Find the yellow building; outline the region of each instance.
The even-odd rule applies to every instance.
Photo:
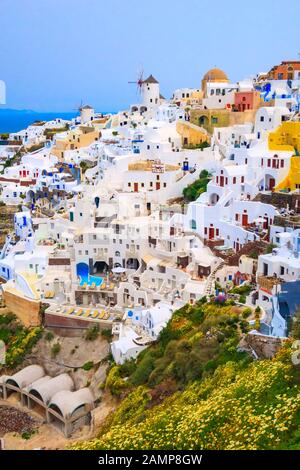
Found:
[[[295,155],[291,157],[289,173],[276,187],[275,190],[286,190],[293,191],[300,188],[300,122],[288,121],[282,123],[274,132],[269,133],[268,141],[269,149],[275,151],[294,151]]]
[[[178,121],[176,127],[177,132],[180,134],[182,141],[182,146],[187,147],[191,146],[191,147],[200,145],[204,142],[210,143],[210,138],[206,130],[191,123],[190,122]]]
[[[274,132],[269,132],[268,142],[270,150],[282,150],[288,151],[295,150],[295,152],[300,153],[300,122],[286,121],[281,124]]]
[[[191,109],[190,114],[190,121],[197,126],[201,126],[210,134],[212,134],[215,127],[227,127],[232,126],[237,124],[254,123],[255,119],[255,115],[257,110],[252,109],[239,112],[234,112],[228,109]]]
[[[300,189],[300,156],[294,156],[292,157],[291,158],[290,167],[288,175],[275,187],[275,191],[286,190],[293,191],[296,189]]]
[[[73,130],[71,130],[61,136],[58,134],[56,138],[56,142],[51,151],[52,154],[58,157],[58,159],[63,160],[64,158],[64,152],[70,150],[74,150],[89,146],[91,144],[96,141],[98,141],[101,136],[101,132],[93,127],[89,126],[80,126]]]

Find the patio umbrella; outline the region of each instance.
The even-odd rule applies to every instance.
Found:
[[[112,272],[116,274],[124,273],[126,271],[125,268],[118,266],[120,267],[116,267],[112,269]]]

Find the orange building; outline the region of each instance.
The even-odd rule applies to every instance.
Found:
[[[272,68],[268,73],[268,79],[271,80],[290,80],[299,79],[300,77],[300,61],[282,61],[281,64],[272,67]]]

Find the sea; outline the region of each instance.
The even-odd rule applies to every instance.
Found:
[[[17,132],[28,127],[28,126],[36,121],[48,121],[52,120],[56,118],[61,118],[67,120],[71,119],[78,115],[78,112],[40,112],[29,110],[19,110],[4,108],[0,108],[0,134],[3,133]]]

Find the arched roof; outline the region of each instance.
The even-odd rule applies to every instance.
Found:
[[[57,407],[60,411],[63,417],[65,417],[68,415],[72,415],[77,408],[86,404],[93,405],[94,400],[93,396],[91,392],[88,388],[84,388],[74,392],[68,391],[61,391],[55,394],[52,398],[50,404],[49,402],[49,407]]]
[[[43,367],[42,367],[38,365],[30,365],[10,377],[7,377],[6,382],[9,381],[14,381],[20,389],[21,389],[30,385],[34,382],[46,375],[45,374]]]
[[[203,81],[204,80],[208,82],[228,82],[229,80],[225,72],[218,68],[213,68],[208,71],[207,71],[203,77]]]
[[[42,399],[45,404],[48,404],[53,396],[58,392],[63,391],[72,391],[74,388],[74,384],[72,378],[67,374],[62,374],[55,377],[50,379],[50,380],[40,383],[29,389],[29,393],[33,393],[33,394],[37,393]]]

